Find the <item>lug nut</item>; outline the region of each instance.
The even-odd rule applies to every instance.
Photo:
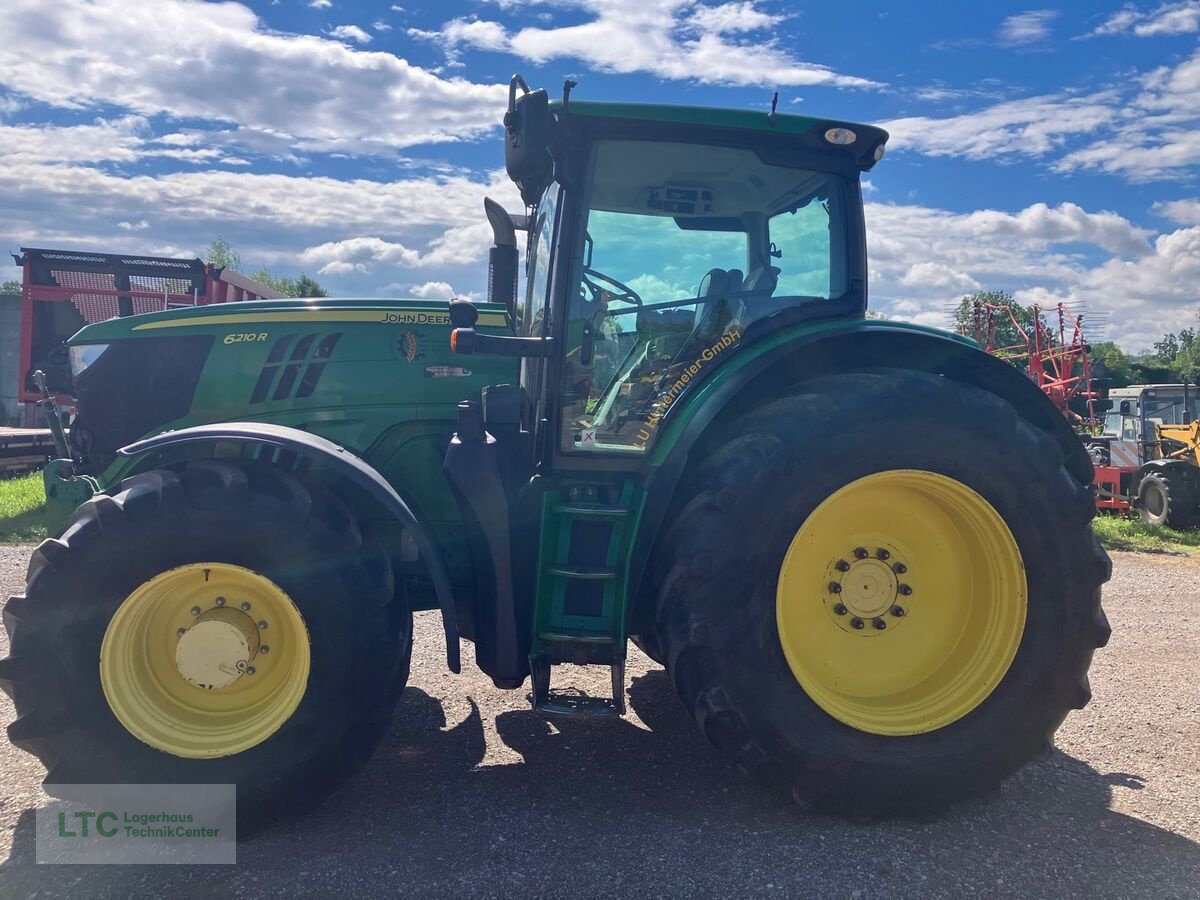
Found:
[[[260,646],[258,652],[261,654],[266,654],[270,652],[270,647],[264,644]]]
[[[264,630],[268,627],[268,623],[264,620],[257,623],[259,629]]]
[[[850,566],[845,560],[839,560],[835,565],[835,567],[838,571],[845,572],[849,570]]]
[[[201,614],[201,610],[199,606],[193,606],[190,611],[191,616],[198,616]]]
[[[881,618],[874,618],[873,623],[874,627],[878,630],[884,630],[887,626],[885,621]]]
[[[890,558],[891,554],[887,549],[883,548],[878,548],[876,551],[876,557],[881,560],[886,560]]]
[[[859,630],[864,628],[864,621],[860,618],[856,617],[851,620],[851,625],[854,629]]]
[[[854,550],[854,556],[858,559],[863,559],[867,558],[869,554],[866,548],[862,547],[859,547]]]
[[[251,610],[251,604],[248,602],[243,602],[240,607],[242,611],[247,611],[247,612]]]
[[[907,596],[912,594],[912,589],[909,585],[905,584],[899,584],[897,591],[902,595]]]
[[[841,585],[837,582],[830,582],[828,588],[831,593],[836,594],[840,593],[842,589]]]
[[[187,632],[186,628],[180,627],[182,628],[177,629],[177,637],[183,637]]]
[[[889,611],[892,616],[899,618],[905,616],[905,609],[898,605],[893,605]]]
[[[893,571],[897,574],[903,574],[907,572],[907,566],[900,562],[896,562],[893,566]]]
[[[245,671],[247,675],[255,675],[256,671],[255,667],[251,666],[248,666]]]
[[[223,597],[218,596],[215,600],[215,605],[218,607],[223,607],[227,600]]]
[[[847,608],[844,604],[838,603],[833,608],[834,613],[839,616],[845,615],[848,611]]]

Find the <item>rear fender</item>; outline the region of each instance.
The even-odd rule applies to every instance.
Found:
[[[458,625],[451,584],[444,560],[427,528],[387,480],[376,470],[352,452],[324,438],[301,430],[278,425],[250,422],[233,422],[204,425],[166,433],[120,448],[117,456],[126,464],[117,466],[116,478],[122,478],[140,471],[185,459],[240,457],[246,449],[267,448],[291,453],[340,476],[366,494],[370,499],[398,521],[413,537],[431,577],[443,618],[448,666],[455,674],[461,671]]]
[[[693,391],[683,395],[664,417],[659,441],[654,451],[646,484],[648,497],[631,564],[631,594],[643,608],[648,563],[690,456],[706,436],[717,434],[723,423],[742,411],[790,391],[801,382],[824,375],[888,368],[911,370],[941,375],[995,394],[1012,404],[1019,414],[1053,438],[1062,449],[1067,470],[1083,484],[1090,484],[1094,473],[1090,456],[1059,410],[1019,369],[979,349],[975,343],[951,334],[904,323],[870,320],[853,320],[765,334],[754,341],[749,328],[742,349]]]

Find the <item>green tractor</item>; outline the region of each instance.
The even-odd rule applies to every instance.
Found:
[[[460,638],[474,642],[476,663],[502,688],[528,691],[540,714],[622,715],[629,639],[663,666],[702,733],[738,764],[810,807],[856,816],[928,813],[991,787],[1044,752],[1067,712],[1087,704],[1089,660],[1110,634],[1099,600],[1111,564],[1093,537],[1090,457],[1052,404],[1020,373],[967,340],[929,328],[866,318],[868,276],[860,176],[883,156],[886,132],[861,124],[753,111],[550,100],[516,77],[504,121],[506,166],[528,208],[518,216],[486,202],[493,233],[487,303],[284,299],[122,317],[84,328],[69,342],[78,407],[69,456],[46,470],[49,503],[70,519],[32,554],[26,591],[4,610],[12,645],[0,675],[18,710],[8,737],[45,763],[48,783],[235,783],[243,828],[316,804],[366,761],[388,728],[410,667],[413,611],[440,610],[449,669],[458,672]],[[611,697],[571,691],[567,664],[609,667]],[[518,300],[518,232],[525,232],[525,289]]]

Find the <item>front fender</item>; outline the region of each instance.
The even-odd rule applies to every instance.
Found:
[[[191,445],[231,444],[238,446],[254,445],[284,450],[311,461],[346,479],[369,495],[395,517],[413,537],[426,564],[437,595],[444,625],[448,666],[455,674],[461,671],[459,632],[450,579],[443,559],[428,530],[396,491],[380,473],[352,452],[324,438],[298,429],[272,424],[249,422],[232,422],[203,425],[164,433],[129,445],[118,450],[118,456],[129,463],[121,468],[121,476],[141,467],[140,463],[160,457],[163,450]]]

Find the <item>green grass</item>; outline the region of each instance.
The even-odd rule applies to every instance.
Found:
[[[1192,553],[1200,549],[1200,530],[1183,531],[1146,525],[1138,517],[1127,518],[1101,513],[1094,521],[1094,530],[1105,549],[1144,552],[1173,553]]]
[[[47,536],[43,513],[45,498],[41,472],[13,478],[0,479],[0,542],[35,542]]]

